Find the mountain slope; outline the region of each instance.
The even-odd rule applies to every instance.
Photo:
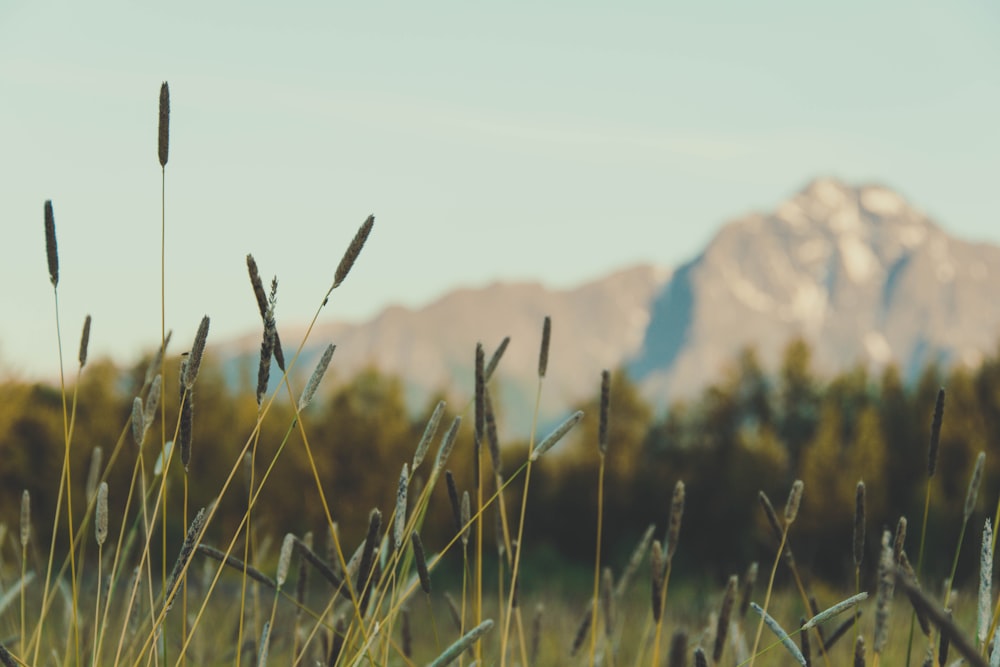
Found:
[[[1000,307],[992,297],[992,286],[1000,276],[1000,248],[953,239],[895,192],[876,185],[852,187],[831,179],[817,179],[770,214],[751,214],[727,224],[700,255],[681,267],[653,302],[649,328],[642,349],[629,366],[651,399],[664,400],[692,394],[713,378],[744,345],[755,345],[765,363],[773,368],[789,339],[802,335],[813,347],[818,368],[831,372],[859,362],[878,368],[895,361],[910,378],[930,361],[976,363],[984,351],[994,348],[1000,328]]]
[[[433,393],[442,390],[461,407],[471,395],[475,343],[482,340],[488,357],[505,335],[512,339],[499,372],[498,409],[504,424],[519,436],[527,433],[534,404],[539,340],[544,315],[553,319],[552,349],[541,409],[543,424],[559,419],[574,404],[596,394],[600,370],[625,365],[656,407],[697,393],[720,375],[743,347],[754,346],[766,368],[774,371],[789,340],[801,336],[812,345],[817,370],[829,374],[861,362],[874,370],[896,362],[910,380],[929,362],[977,364],[985,352],[994,350],[1000,330],[1000,307],[992,287],[1000,281],[1000,247],[954,239],[898,194],[880,185],[849,186],[833,179],[817,179],[769,213],[745,215],[724,225],[702,252],[672,273],[650,266],[631,267],[573,289],[552,291],[537,283],[498,284],[456,290],[419,309],[391,307],[367,323],[324,325],[315,329],[298,368],[305,375],[329,341],[338,345],[332,368],[333,379],[350,377],[369,364],[403,378],[411,408],[422,408]],[[242,339],[242,353],[230,362],[245,377],[255,377],[259,332]],[[284,341],[296,341],[302,332],[281,330]]]
[[[550,290],[537,283],[494,284],[480,289],[460,288],[421,308],[390,307],[368,322],[357,324],[335,324],[314,328],[299,368],[311,368],[329,341],[338,345],[331,370],[338,378],[350,377],[370,364],[404,379],[411,408],[421,408],[432,393],[444,389],[453,401],[466,401],[471,396],[476,342],[483,342],[487,360],[504,336],[512,338],[497,373],[501,393],[495,399],[505,424],[523,435],[528,430],[534,405],[540,337],[544,316],[552,317],[552,337],[549,367],[541,408],[544,422],[559,418],[572,404],[589,397],[599,388],[601,369],[618,367],[639,350],[647,327],[650,301],[670,274],[652,266],[634,266],[570,290]],[[239,341],[239,375],[256,374],[258,333]],[[302,332],[281,330],[282,340],[297,341]]]

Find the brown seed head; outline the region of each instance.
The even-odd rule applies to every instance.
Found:
[[[404,462],[398,482],[395,515],[393,521],[393,535],[394,547],[397,551],[403,546],[408,502],[408,497],[409,474],[408,465]]]
[[[475,351],[475,373],[474,377],[475,383],[475,389],[474,393],[475,401],[475,436],[477,445],[483,441],[485,413],[485,387],[484,364],[484,351],[481,343],[477,343]]]
[[[928,459],[928,477],[933,477],[935,474],[943,415],[945,396],[945,391],[942,386],[937,395],[932,423]]]
[[[184,388],[191,390],[198,374],[207,339],[210,320],[206,314],[201,321],[189,354],[188,353],[186,366],[183,375],[183,380]]]
[[[146,431],[146,426],[144,422],[144,412],[142,399],[137,396],[133,400],[133,406],[131,418],[131,428],[134,440],[137,447],[141,448],[142,446]]]
[[[186,472],[189,468],[193,436],[193,393],[189,392],[182,401],[180,419],[179,418],[178,444],[181,457],[181,460]]]
[[[679,480],[675,486],[672,499],[666,547],[666,562],[671,561],[676,551],[684,509],[685,501],[685,486],[683,482]]]
[[[435,469],[439,472],[443,470],[453,448],[461,422],[461,416],[456,416],[448,430],[443,437],[436,456],[435,463]]]
[[[964,507],[963,520],[967,522],[975,508],[978,498],[979,489],[981,482],[983,469],[985,458],[985,452],[979,452],[967,490],[967,494]]]
[[[298,409],[301,413],[310,404],[327,369],[330,363],[335,350],[335,345],[329,343],[313,372],[308,383],[304,389],[298,401]]]
[[[484,374],[486,382],[489,382],[499,363],[510,341],[510,337],[506,336],[501,342],[491,357],[485,368]]]
[[[865,537],[865,485],[863,481],[858,481],[856,489],[856,498],[854,520],[853,543],[853,553],[854,563],[856,567],[860,567],[864,555]]]
[[[650,565],[651,569],[651,598],[653,618],[655,622],[659,622],[662,612],[662,592],[664,580],[665,558],[659,541],[655,540],[652,542]]]
[[[30,539],[31,529],[30,494],[26,488],[22,493],[20,512],[20,539],[22,548],[26,548]]]
[[[608,446],[608,436],[611,376],[609,370],[603,370],[601,376],[600,418],[599,423],[598,442],[599,450],[602,456],[606,455]]]
[[[901,564],[905,555],[904,551],[907,528],[907,520],[905,516],[901,516],[898,521],[894,538],[893,555],[893,560],[897,565]]]
[[[737,575],[732,575],[729,579],[723,597],[717,621],[715,641],[713,652],[713,662],[718,664],[722,657],[725,646],[726,639],[728,635],[729,624],[736,598],[736,594],[739,584]]]
[[[44,219],[46,246],[47,259],[50,281],[54,288],[57,287],[59,279],[59,266],[55,227],[53,210],[51,200],[46,200],[44,206]]]
[[[95,514],[95,534],[96,540],[99,546],[103,546],[108,534],[108,486],[106,482],[102,482],[98,487]]]
[[[551,320],[549,316],[545,316],[543,323],[543,328],[539,359],[538,374],[539,378],[544,378],[546,374],[548,362],[551,333]]]
[[[450,470],[447,470],[445,474],[446,480],[446,485],[450,502],[452,509],[454,524],[455,524],[456,534],[462,532],[463,526],[461,503],[458,493],[454,477]]]
[[[431,582],[424,549],[418,532],[414,530],[410,535],[410,537],[413,549],[414,559],[421,587],[425,594],[431,594]]]
[[[471,508],[470,497],[468,491],[464,491],[462,497],[460,507],[460,516],[462,528],[461,540],[464,548],[467,548],[470,536],[471,520]]]
[[[80,367],[81,369],[85,366],[87,359],[90,335],[92,318],[90,314],[86,315],[82,331],[78,358]]]
[[[274,313],[276,290],[276,279],[272,284],[271,300],[264,317],[264,327],[260,349],[256,395],[257,405],[261,406],[263,399],[267,392],[270,374],[271,362],[273,356],[276,332]]]
[[[891,537],[889,531],[884,531],[882,537],[879,567],[879,579],[876,609],[874,640],[874,652],[879,655],[886,645],[888,636],[888,623],[892,598],[894,593],[895,573]]]
[[[330,291],[338,287],[346,277],[353,266],[363,247],[373,227],[374,221],[374,216],[370,215],[358,230],[336,269],[334,281]]]
[[[800,480],[796,480],[793,484],[788,497],[784,511],[784,516],[786,525],[790,525],[796,518],[800,506],[804,483]]]
[[[425,457],[431,441],[436,434],[438,428],[446,406],[445,401],[441,400],[436,405],[426,425],[420,441],[416,447],[411,465],[413,472],[417,469]]]
[[[674,631],[671,639],[669,652],[668,667],[687,667],[687,657],[688,641],[687,634],[682,630],[679,629]]]
[[[563,422],[539,443],[530,454],[530,460],[535,461],[543,455],[557,443],[582,419],[584,415],[583,411],[578,410]]]
[[[290,566],[292,553],[296,543],[295,535],[291,533],[287,533],[284,537],[279,557],[275,580],[278,588],[282,587],[286,581]]]
[[[161,84],[159,103],[158,147],[158,157],[161,168],[165,168],[168,160],[169,136],[169,118],[170,112],[169,89],[167,81]]]
[[[495,476],[502,475],[502,463],[500,447],[498,437],[496,418],[489,390],[487,388],[484,393],[484,403],[486,439],[490,455],[492,467]]]

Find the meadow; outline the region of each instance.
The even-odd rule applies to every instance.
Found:
[[[311,373],[298,362],[313,329],[362,255],[376,219],[369,215],[348,246],[302,340],[281,341],[276,326],[277,281],[266,284],[252,256],[247,256],[247,274],[261,317],[260,361],[256,381],[239,411],[225,414],[228,431],[239,434],[239,447],[220,458],[192,457],[192,451],[214,446],[196,439],[196,420],[223,418],[199,407],[219,388],[205,367],[211,320],[205,316],[194,339],[177,353],[163,313],[159,345],[139,378],[130,408],[103,442],[81,442],[78,426],[93,410],[85,393],[91,320],[85,321],[75,362],[64,365],[60,389],[32,394],[58,408],[61,458],[44,462],[27,450],[13,454],[8,469],[38,473],[31,483],[4,475],[7,497],[21,498],[17,522],[0,526],[0,662],[9,665],[448,665],[910,665],[1000,665],[996,628],[1000,602],[991,589],[997,515],[984,519],[977,510],[987,466],[985,453],[950,465],[949,478],[962,477],[961,503],[943,502],[938,481],[945,392],[937,391],[919,460],[922,512],[885,526],[884,517],[912,508],[879,508],[877,524],[869,514],[872,496],[885,505],[885,479],[848,475],[849,503],[836,499],[851,518],[849,532],[825,535],[854,577],[840,583],[809,575],[792,549],[816,550],[796,540],[796,532],[816,506],[812,478],[788,480],[778,498],[702,476],[694,495],[679,476],[651,488],[649,527],[622,536],[620,499],[605,497],[618,466],[614,408],[624,380],[610,370],[594,369],[596,400],[583,410],[568,409],[563,422],[516,447],[502,446],[492,397],[507,341],[493,350],[474,347],[474,398],[462,407],[435,401],[417,434],[398,427],[408,451],[376,449],[352,423],[331,426],[355,434],[350,446],[363,463],[350,469],[381,489],[370,498],[332,471],[327,432],[311,407],[335,355],[332,342]],[[550,515],[570,521],[574,508],[546,506],[545,487],[560,459],[559,445],[583,430],[592,457],[583,469],[596,510],[579,541],[588,544],[585,569],[553,576],[565,563],[557,555],[544,565],[524,557],[532,517]],[[727,545],[728,516],[691,515],[705,485],[755,517],[746,523],[766,548],[767,559],[743,561],[739,572],[722,577],[682,555],[686,544],[718,544],[743,558],[745,545]],[[60,340],[65,338],[58,319],[59,258],[53,201],[43,205],[46,257]],[[169,150],[169,88],[162,84],[157,147],[165,205]],[[553,322],[540,321],[537,397],[545,390]],[[274,517],[281,502],[316,519],[310,527],[290,531]],[[973,548],[978,585],[953,590],[963,551]],[[955,527],[954,543],[928,545],[928,519]],[[283,464],[294,456],[303,473],[294,488],[281,484]],[[818,458],[816,478],[838,476]],[[942,572],[931,554],[949,553]]]

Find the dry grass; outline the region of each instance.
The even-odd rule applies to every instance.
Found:
[[[446,405],[438,403],[409,461],[396,461],[392,470],[369,470],[396,488],[390,515],[372,507],[364,540],[354,550],[343,544],[311,450],[309,416],[303,414],[319,387],[335,348],[329,345],[308,382],[297,392],[294,370],[319,315],[359,259],[375,224],[369,215],[350,242],[303,338],[286,360],[275,324],[276,281],[268,297],[252,255],[246,261],[263,326],[256,421],[233,426],[249,434],[214,493],[218,501],[240,493],[233,480],[242,473],[248,482],[242,519],[234,526],[215,525],[216,502],[189,515],[188,471],[193,441],[198,376],[209,333],[209,317],[204,317],[184,361],[179,386],[163,387],[169,340],[164,312],[158,353],[116,441],[95,447],[86,484],[86,505],[74,507],[69,452],[75,446],[76,389],[61,383],[65,460],[56,488],[50,545],[35,544],[29,493],[23,492],[16,581],[6,581],[0,612],[5,632],[0,657],[4,665],[144,665],[225,664],[359,665],[464,664],[535,665],[577,663],[617,665],[684,665],[807,664],[864,664],[871,645],[873,664],[909,664],[913,653],[936,664],[950,647],[970,664],[985,665],[993,645],[1000,603],[992,597],[993,539],[989,526],[984,532],[979,600],[954,604],[949,583],[940,602],[920,587],[919,580],[941,581],[920,571],[931,492],[928,484],[918,566],[912,569],[905,548],[906,520],[901,518],[895,537],[883,532],[878,593],[873,606],[860,586],[866,527],[864,481],[857,484],[853,537],[844,541],[844,558],[853,558],[855,577],[846,600],[830,598],[824,610],[796,564],[789,540],[806,489],[796,481],[780,516],[763,493],[757,497],[775,539],[773,562],[760,606],[752,600],[758,564],[714,584],[712,599],[698,601],[682,586],[667,598],[681,536],[686,495],[683,480],[664,499],[664,539],[654,541],[655,525],[643,534],[625,567],[603,562],[602,525],[605,459],[616,455],[609,437],[610,373],[601,373],[596,482],[598,501],[592,590],[586,599],[562,601],[537,588],[526,593],[533,601],[544,600],[527,624],[521,615],[524,526],[529,507],[532,468],[585,417],[575,411],[543,439],[532,434],[524,460],[512,471],[503,471],[491,385],[509,339],[505,338],[487,363],[482,345],[475,347],[475,398],[461,413],[472,411],[476,457],[473,489],[460,489],[446,465],[460,434],[461,415],[437,438]],[[266,544],[277,536],[258,534],[258,501],[288,447],[301,447],[316,486],[298,491],[323,511],[326,524],[318,535],[330,535],[324,557],[313,550],[312,535],[285,534],[272,579]],[[452,539],[426,552],[420,536],[442,471],[455,522]],[[281,440],[261,447],[262,425],[271,418],[274,401],[286,395],[295,410]],[[46,255],[58,322],[58,258],[52,202],[44,205]],[[138,450],[126,495],[110,498],[107,481],[111,470],[123,465],[125,446]],[[496,593],[486,590],[488,558],[482,553],[485,514],[497,523]],[[169,132],[169,89],[162,84],[157,154],[165,178]],[[552,329],[548,316],[542,322],[534,425],[548,367]],[[985,455],[981,454],[972,470],[960,526],[963,534],[977,502]],[[927,479],[935,475],[944,402],[942,391],[933,415]],[[433,582],[444,559],[461,560],[460,580],[447,587]],[[775,578],[783,563],[794,579],[794,592],[775,592]],[[87,316],[81,337],[78,374],[86,367],[91,319]],[[509,508],[504,489],[515,479],[524,486],[519,502]],[[161,392],[178,391],[180,408],[169,416]],[[909,600],[921,632],[914,631],[896,588]],[[180,493],[170,487],[172,466],[184,480]],[[484,442],[490,450],[489,476],[478,454]],[[272,357],[283,372],[275,384],[268,375]],[[182,540],[167,539],[177,524],[187,527]],[[435,439],[440,441],[432,465],[423,464]],[[57,548],[56,535],[68,535],[68,549]],[[158,438],[150,432],[159,412],[162,428]],[[33,551],[42,552],[42,562],[29,567]],[[206,544],[209,529],[220,542]]]

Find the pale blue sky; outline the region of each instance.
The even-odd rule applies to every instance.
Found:
[[[511,3],[276,3],[270,2],[62,3],[0,1],[0,279],[5,286],[0,331],[0,370],[50,374],[56,365],[52,307],[43,247],[42,201],[53,198],[62,266],[60,298],[70,360],[85,313],[94,314],[93,354],[112,353],[126,363],[159,338],[159,166],[155,155],[159,82],[170,81],[173,108],[167,184],[168,248],[168,324],[186,347],[203,313],[211,315],[214,340],[259,326],[243,258],[253,251],[265,276],[279,275],[278,325],[308,320],[325,291],[344,247],[368,213],[376,214],[376,228],[358,265],[325,312],[326,320],[365,318],[390,303],[421,305],[452,287],[526,278],[566,287],[638,261],[672,266],[696,253],[725,220],[751,210],[769,209],[818,174],[855,182],[878,181],[898,189],[956,235],[1000,243],[995,182],[1000,169],[1000,10],[995,2],[901,2]]]

